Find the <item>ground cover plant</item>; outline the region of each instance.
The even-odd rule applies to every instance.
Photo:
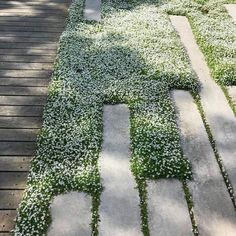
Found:
[[[54,195],[69,191],[83,191],[93,196],[93,219],[92,223],[93,235],[97,234],[99,196],[102,189],[97,162],[101,149],[102,137],[102,110],[104,104],[127,103],[131,113],[130,122],[132,161],[132,170],[137,180],[141,182],[146,179],[169,178],[177,178],[181,180],[191,179],[191,166],[187,159],[183,157],[180,145],[173,104],[169,94],[171,89],[184,89],[197,93],[199,86],[196,76],[192,70],[186,53],[168,17],[168,13],[185,14],[194,14],[202,9],[203,4],[196,1],[175,1],[141,0],[113,1],[105,0],[102,4],[102,19],[101,23],[84,21],[82,16],[83,6],[83,0],[74,0],[70,8],[66,29],[62,35],[53,77],[49,90],[48,102],[45,108],[43,127],[39,136],[36,156],[33,160],[23,200],[20,205],[15,232],[16,235],[45,235],[50,221],[49,204]]]
[[[184,15],[188,17],[194,34],[198,44],[204,54],[206,60],[211,71],[212,77],[221,85],[236,85],[236,30],[234,21],[228,13],[225,7],[225,4],[236,3],[236,0],[197,0],[193,1],[185,0],[182,1],[178,0],[173,0],[169,1],[167,0],[163,7],[169,14]]]

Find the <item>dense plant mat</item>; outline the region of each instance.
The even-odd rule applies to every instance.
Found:
[[[88,22],[83,20],[83,1],[75,0],[70,7],[66,28],[60,39],[60,44],[54,74],[50,85],[47,105],[45,106],[43,127],[39,136],[36,156],[33,160],[24,197],[20,205],[15,233],[19,235],[45,235],[50,221],[49,207],[51,198],[57,194],[74,190],[86,192],[93,196],[93,219],[92,223],[93,235],[97,234],[99,196],[102,189],[97,162],[101,148],[103,132],[103,104],[127,103],[131,114],[130,119],[131,147],[132,157],[131,162],[132,170],[139,183],[147,179],[168,178],[177,178],[181,180],[191,179],[191,167],[189,162],[182,154],[174,109],[169,92],[173,89],[183,89],[198,93],[199,85],[195,74],[192,70],[188,57],[169,19],[168,14],[188,14],[197,36],[201,25],[199,17],[208,15],[201,11],[203,4],[196,1],[155,1],[141,0],[113,1],[105,0],[102,4],[102,22]],[[215,80],[232,81],[230,76],[235,68],[231,67],[231,72],[220,78],[214,76]],[[213,54],[214,47],[206,56],[209,63]],[[212,72],[216,76],[219,70],[212,66]],[[208,41],[203,39],[201,46],[207,52],[204,48]],[[219,56],[214,61],[219,64]],[[227,18],[229,25],[233,22]],[[226,52],[225,58],[230,58]]]

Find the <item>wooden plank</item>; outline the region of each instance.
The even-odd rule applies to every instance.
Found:
[[[20,0],[16,1],[9,0],[11,1],[5,0],[4,2],[0,1],[0,6],[9,7],[7,6],[16,8],[19,7],[24,7],[25,5],[30,6],[36,7],[37,8],[43,6],[43,7],[52,8],[54,9],[59,8],[59,9],[63,7],[64,9],[64,6],[68,5],[66,1],[62,2],[50,1],[51,2],[47,1],[44,2],[40,1],[29,1],[25,2]]]
[[[4,13],[12,14],[12,15],[20,13],[23,15],[27,14],[32,15],[32,14],[36,15],[47,14],[51,14],[58,15],[58,17],[62,17],[66,12],[65,10],[49,8],[43,8],[39,9],[32,7],[29,6],[29,7],[26,6],[22,8],[10,8],[0,9],[0,15],[3,15],[4,17]]]
[[[23,21],[19,19],[17,20],[19,21],[14,20],[16,21],[11,20],[11,21],[1,19],[0,25],[3,26],[13,26],[30,27],[37,27],[37,26],[41,27],[58,28],[62,30],[64,28],[65,24],[65,22],[63,21],[56,21],[52,22],[42,21],[37,20],[36,22],[34,21],[25,21],[23,18]],[[8,19],[10,18],[9,16]]]
[[[0,127],[0,141],[36,141],[37,135],[39,133],[39,129],[1,129]]]
[[[64,3],[67,4],[71,2],[71,0],[68,1],[64,0],[50,0],[50,2],[60,3]],[[38,3],[46,3],[49,1],[47,0],[37,0]],[[30,1],[31,3],[32,0],[31,1],[29,0],[18,0],[19,2],[23,2],[28,3]],[[10,2],[13,0],[0,0],[0,2]]]
[[[13,230],[15,225],[14,219],[16,218],[16,210],[0,210],[0,231],[4,232],[5,230],[5,232]],[[5,236],[5,234],[3,235]]]
[[[60,29],[59,27],[57,28],[48,26],[46,27],[39,27],[41,26],[37,27],[27,26],[23,27],[19,26],[4,26],[0,24],[1,28],[0,26],[0,33],[1,31],[12,32],[40,32],[61,33],[63,30],[62,26]]]
[[[0,116],[25,116],[38,117],[42,116],[43,112],[43,106],[0,106]]]
[[[30,163],[33,157],[31,156],[0,156],[0,171],[28,171],[30,167]]]
[[[27,43],[22,42],[6,43],[0,43],[0,49],[20,49],[31,48],[43,50],[48,50],[46,49],[52,50],[56,50],[58,46],[57,43],[47,43],[45,40],[44,42],[38,43],[33,43],[25,42]],[[1,25],[0,27],[0,33],[1,31]],[[25,30],[24,32],[26,32]]]
[[[45,95],[46,97],[48,90],[48,88],[46,87],[32,87],[14,86],[0,86],[0,95]]]
[[[36,146],[34,142],[1,142],[0,145],[0,155],[5,156],[10,155],[14,156],[18,155],[23,156],[32,156],[35,154],[35,150]]]
[[[22,69],[29,70],[51,70],[53,65],[53,63],[40,63],[30,62],[26,63],[20,62],[15,63],[13,62],[4,62],[0,61],[0,70],[2,69],[7,70],[5,69],[16,70]],[[0,43],[0,47],[1,49],[1,45]]]
[[[26,182],[28,174],[28,172],[0,172],[0,189],[13,189],[15,190],[20,189],[24,189],[26,186]]]
[[[17,22],[21,21],[21,22],[38,23],[36,22],[43,23],[53,23],[64,24],[65,22],[65,18],[59,18],[56,16],[52,15],[47,17],[35,16],[28,17],[16,16],[0,16],[0,21],[3,22]]]
[[[25,56],[29,55],[36,56],[43,56],[47,55],[51,56],[55,56],[56,52],[56,50],[51,50],[39,49],[32,47],[31,48],[13,49],[0,49],[0,53],[2,54],[9,55],[16,55]]]
[[[58,41],[57,39],[52,37],[53,38],[47,37],[49,38],[34,37],[33,35],[30,37],[19,37],[21,38],[15,37],[14,36],[8,37],[0,36],[0,43],[11,43],[16,42],[20,43],[18,42],[25,43],[43,43],[47,42],[48,43],[52,42],[57,43]]]
[[[37,11],[38,10],[32,11],[24,11],[24,12],[20,10],[19,10],[15,12],[7,11],[9,12],[4,11],[6,12],[0,12],[0,16],[19,16],[17,17],[21,16],[23,17],[34,16],[47,17],[53,14],[54,15],[58,17],[59,18],[65,17],[60,13],[55,12],[51,12]]]
[[[2,33],[1,31],[1,36],[8,37],[13,37],[11,36],[20,37],[30,37],[34,36],[32,37],[46,38],[50,37],[51,38],[56,38],[58,39],[60,35],[59,33],[47,32],[46,33],[40,32],[34,32],[33,34],[30,32],[11,32],[3,31]]]
[[[66,13],[67,8],[62,4],[55,4],[52,6],[47,5],[46,1],[44,4],[32,4],[17,2],[17,4],[7,4],[7,2],[4,3],[6,4],[2,4],[2,2],[0,2],[0,6],[4,6],[1,8],[0,7],[0,12],[18,12],[22,10],[23,14],[25,12],[32,12],[30,11],[37,12],[50,12],[62,15],[62,14]]]
[[[43,105],[45,104],[47,99],[46,96],[0,96],[0,105]]]
[[[42,124],[42,117],[6,117],[2,116],[1,118],[0,116],[0,128],[41,128]]]
[[[13,78],[9,77],[7,78],[1,78],[0,81],[0,86],[30,86],[28,87],[35,86],[33,87],[40,86],[48,86],[50,80],[46,78]]]
[[[18,206],[23,196],[23,190],[0,190],[0,200],[1,198],[0,205],[0,209],[3,210],[3,209],[5,210],[16,209]]]
[[[13,77],[17,78],[24,77],[42,77],[49,78],[52,74],[52,70],[0,70],[0,77]]]

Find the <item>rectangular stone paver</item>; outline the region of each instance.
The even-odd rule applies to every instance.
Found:
[[[49,228],[47,236],[91,236],[91,226],[90,226],[92,218],[91,208],[92,206],[92,201],[90,196],[84,193],[76,192],[70,192],[70,193],[59,195],[54,198],[52,202],[50,208],[51,206],[50,212],[51,211],[52,222]]]
[[[230,180],[232,184],[235,191],[236,191],[236,123],[236,119],[234,114],[228,103],[228,102],[222,90],[214,81],[211,77],[210,72],[204,59],[203,55],[195,41],[190,25],[186,17],[182,16],[171,16],[172,23],[176,29],[180,36],[180,38],[186,48],[188,54],[193,68],[197,74],[202,85],[202,88],[200,92],[201,102],[205,113],[206,119],[209,124],[211,131],[216,142],[216,146],[219,154],[222,159]]]
[[[92,20],[96,21],[100,21],[101,19],[101,9],[100,11],[101,4],[101,0],[86,0],[85,2],[84,15],[84,19],[92,21]]]
[[[226,4],[225,6],[228,12],[235,22],[236,24],[236,4]]]
[[[191,162],[193,174],[193,181],[189,182],[188,185],[193,198],[194,208],[194,213],[197,222],[200,235],[207,236],[232,236],[236,235],[236,213],[233,207],[217,163],[204,126],[196,106],[191,96],[188,92],[180,91],[175,91],[173,96],[177,108],[176,109],[178,113],[178,123],[181,133],[182,146],[184,154],[189,160]]]
[[[129,129],[129,111],[127,105],[106,105],[104,108],[104,139],[102,147],[102,152],[99,161],[100,172],[104,189],[101,195],[100,212],[99,210],[100,217],[99,236],[137,236],[141,235],[141,228],[138,190],[135,189],[136,185],[135,180],[130,169],[130,152],[129,148],[130,144]]]
[[[148,195],[148,217],[150,236],[184,236],[193,235],[192,230],[191,232],[192,227],[187,205],[181,183],[177,180],[160,180],[156,181],[149,181],[147,189]]]

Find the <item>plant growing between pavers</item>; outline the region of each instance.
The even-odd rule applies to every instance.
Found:
[[[203,52],[211,72],[213,78],[221,85],[236,85],[236,30],[234,21],[228,13],[224,5],[225,4],[236,3],[236,0],[197,0],[193,1],[187,0],[177,0],[165,1],[162,2],[169,2],[164,4],[162,9],[170,14],[183,15],[187,16],[190,22],[194,34],[198,44]]]
[[[103,1],[102,10],[102,23],[87,22],[82,19],[83,1],[75,0],[70,8],[66,29],[61,38],[56,65],[49,91],[48,101],[44,113],[44,124],[38,139],[38,146],[36,156],[32,163],[25,194],[20,206],[15,231],[16,235],[45,235],[50,220],[49,207],[51,198],[57,194],[69,191],[83,191],[93,195],[93,235],[97,235],[98,213],[99,196],[102,189],[97,164],[102,141],[102,110],[103,104],[127,103],[131,113],[131,131],[132,169],[139,183],[143,183],[138,188],[142,193],[145,179],[170,178],[178,178],[182,180],[191,178],[191,170],[189,162],[182,155],[172,102],[169,95],[169,89],[186,89],[196,93],[199,87],[196,77],[192,70],[186,53],[176,33],[169,20],[167,13],[173,11],[172,6],[178,5],[181,13],[186,6],[195,12],[201,10],[201,4],[191,1],[171,1],[167,5],[163,5],[158,1]],[[148,236],[147,219],[143,216],[143,232]],[[144,212],[146,207],[145,199],[142,199]]]

